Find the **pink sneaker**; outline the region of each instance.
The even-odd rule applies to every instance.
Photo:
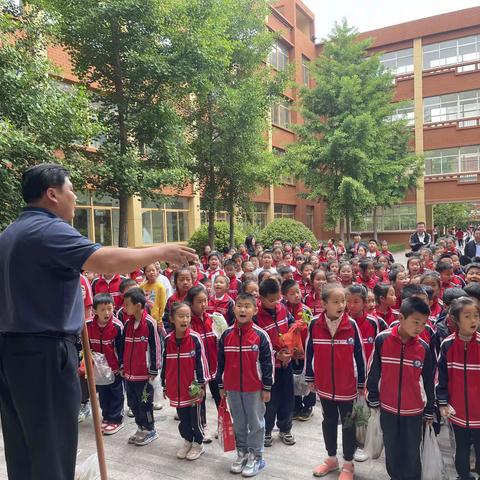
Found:
[[[313,471],[313,475],[316,477],[321,477],[325,476],[331,472],[338,470],[339,468],[338,460],[336,459],[328,458],[324,460],[322,464],[316,467]]]
[[[344,464],[339,475],[338,480],[353,480],[354,478],[354,464],[349,462]]]

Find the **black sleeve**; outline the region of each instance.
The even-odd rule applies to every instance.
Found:
[[[235,304],[233,300],[232,299],[229,303],[227,313],[227,317],[226,319],[228,326],[234,325],[233,324],[235,320],[234,309]]]
[[[382,335],[376,337],[374,349],[370,360],[366,385],[367,387],[367,394],[366,399],[369,406],[375,408],[380,407],[379,394],[379,384],[381,377],[381,348],[384,340]]]
[[[118,360],[119,358],[119,365],[121,366],[122,363],[121,358],[121,354],[123,358],[123,329],[119,325],[115,325],[115,326],[117,330],[117,334],[114,341],[115,348],[117,355]]]
[[[354,349],[354,356],[356,364],[357,370],[357,375],[358,388],[362,388],[365,386],[366,368],[366,362],[362,339],[361,334],[357,325],[356,322],[352,321],[353,326],[355,330]]]
[[[152,375],[157,375],[160,368],[161,354],[161,344],[158,333],[157,326],[152,323],[154,322],[147,321],[148,326],[149,330],[149,336],[148,340],[149,346],[149,357],[150,361],[149,374]]]
[[[272,387],[273,383],[273,352],[271,342],[267,333],[260,334],[260,339],[259,356],[260,366],[262,373],[262,380],[263,390],[270,391]]]
[[[127,327],[129,320],[125,323],[121,336],[121,339],[118,346],[118,350],[117,350],[120,368],[123,368],[124,364],[124,359],[125,339],[126,335]]]
[[[436,396],[439,406],[447,406],[449,401],[448,387],[448,383],[449,379],[448,376],[447,357],[448,345],[445,341],[441,346],[437,364],[438,370],[438,382],[435,389]]]
[[[424,415],[425,419],[429,420],[433,420],[433,414],[435,409],[434,384],[434,377],[435,363],[429,348],[426,345],[425,350],[425,356],[424,363],[422,371],[422,376],[424,387],[425,392],[427,397],[427,403],[424,409]]]
[[[218,344],[217,370],[215,379],[219,387],[219,388],[223,388],[223,377],[225,365],[225,361],[224,340],[228,330],[226,330],[219,339]]]
[[[161,383],[163,388],[165,389],[166,385],[166,373],[167,355],[166,351],[167,353],[166,343],[167,339],[166,338],[165,345],[163,351],[161,369]]]
[[[308,334],[306,342],[306,351],[305,358],[304,373],[306,382],[314,383],[314,353],[312,331],[313,326],[316,321],[315,319],[310,322],[308,329]]]
[[[206,357],[202,340],[198,336],[196,339],[195,357],[196,361],[195,368],[196,378],[197,382],[201,385],[205,384],[209,377],[208,365]]]

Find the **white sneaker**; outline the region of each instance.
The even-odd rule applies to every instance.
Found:
[[[357,448],[357,449],[354,454],[354,460],[357,462],[363,462],[367,460],[368,460],[369,456],[365,453],[363,449]]]
[[[203,430],[203,442],[207,444],[212,443],[212,438],[210,433],[206,425],[205,427],[204,425]]]
[[[156,411],[163,409],[163,404],[158,402],[154,402],[153,405],[153,410],[157,410]]]
[[[235,461],[232,464],[230,468],[230,472],[234,474],[242,473],[243,470],[248,460],[248,453],[239,451],[237,451],[237,457]]]
[[[78,423],[80,423],[82,422],[91,415],[91,410],[89,402],[86,403],[81,405],[78,416]]]
[[[203,444],[199,444],[195,442],[193,442],[191,447],[189,451],[186,456],[186,459],[192,461],[197,459],[205,452]]]
[[[134,415],[131,409],[132,408],[128,408],[127,412],[127,416],[130,418],[134,418]]]
[[[178,450],[176,455],[178,459],[185,459],[190,450],[192,446],[192,443],[186,440],[184,440],[184,443],[182,447]]]

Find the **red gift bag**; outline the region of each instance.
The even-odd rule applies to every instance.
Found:
[[[223,449],[224,452],[229,452],[235,450],[236,446],[235,441],[235,436],[232,419],[225,398],[223,398],[220,403],[218,410],[218,437],[220,445]]]

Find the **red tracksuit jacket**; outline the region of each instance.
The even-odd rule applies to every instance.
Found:
[[[212,328],[213,324],[212,316],[208,313],[204,313],[203,318],[201,318],[192,314],[191,323],[191,329],[198,333],[203,343],[210,375],[204,379],[207,381],[215,377],[217,369],[218,355],[217,338]]]
[[[333,339],[327,326],[325,312],[310,322],[306,347],[305,372],[305,378],[307,382],[313,382],[320,397],[330,400],[347,402],[355,400],[358,388],[363,388],[365,381],[365,368],[366,364],[361,335],[358,327],[354,320],[349,317],[347,313],[343,314],[341,321]]]
[[[170,405],[177,408],[181,408],[191,406],[194,402],[189,394],[189,387],[195,379],[201,385],[205,384],[206,380],[209,376],[207,361],[205,355],[203,343],[199,335],[194,331],[187,327],[184,337],[177,343],[174,330],[166,336],[161,375],[162,383],[167,396],[170,400]]]
[[[449,418],[455,424],[464,428],[480,428],[480,403],[479,399],[480,371],[480,333],[476,332],[469,342],[462,341],[456,332],[449,336],[442,342],[438,362],[438,383],[435,388],[439,406],[445,406],[449,403],[457,412]]]
[[[123,339],[123,351],[121,357],[123,364],[125,379],[129,381],[147,381],[150,375],[157,375],[160,367],[161,357],[161,346],[156,323],[154,319],[144,311],[139,324],[135,329],[135,319],[129,317],[124,326]]]
[[[402,416],[410,416],[423,415],[428,419],[433,419],[434,403],[433,378],[434,368],[434,361],[428,345],[418,337],[410,339],[407,343],[403,343],[398,331],[398,325],[381,333],[377,337],[373,354],[370,360],[367,382],[367,401],[371,407],[380,407],[387,412]],[[426,402],[422,396],[421,381],[426,395]]]
[[[315,292],[313,291],[307,295],[304,300],[305,305],[310,308],[314,316],[318,316],[320,314],[324,312],[324,308],[322,306],[321,299],[321,295],[319,295]]]
[[[93,317],[86,321],[91,349],[96,352],[104,354],[108,364],[115,374],[120,368],[119,353],[122,349],[122,341],[123,325],[118,319],[112,316],[104,327],[100,327],[98,324],[98,316]]]
[[[373,351],[374,343],[379,330],[378,323],[376,319],[372,316],[367,314],[367,312],[363,312],[363,314],[358,318],[353,319],[357,324],[361,334],[366,361],[368,362],[370,358]]]
[[[219,341],[218,366],[216,377],[219,387],[228,390],[244,392],[253,392],[263,390],[270,391],[273,383],[273,353],[271,344],[268,334],[252,322],[241,325],[236,321],[233,326],[229,327],[223,334]]]
[[[305,297],[312,292],[312,288],[313,288],[310,282],[311,281],[304,281],[303,279],[299,282],[298,283],[301,294],[301,297],[304,302]]]
[[[241,284],[241,283],[236,276],[232,278],[229,278],[230,283],[229,284],[228,296],[234,300],[236,300]]]
[[[372,276],[369,280],[365,280],[361,274],[359,274],[356,279],[356,282],[365,286],[371,290],[372,290],[379,281],[378,277],[376,275]]]
[[[115,305],[115,312],[122,306],[123,300],[123,296],[120,292],[120,284],[125,278],[117,274],[108,282],[101,276],[93,280],[92,285],[93,294],[95,295],[99,293],[109,293],[113,298]]]
[[[388,307],[387,311],[384,313],[377,310],[376,311],[375,313],[378,319],[379,323],[379,330],[382,331],[390,327],[390,325],[398,319],[398,310],[394,310],[390,307]]]
[[[209,298],[208,304],[207,311],[211,314],[215,312],[221,313],[225,318],[229,326],[234,323],[234,314],[233,310],[234,306],[234,302],[228,294],[224,294],[221,298],[216,298],[215,295]]]
[[[279,336],[288,332],[290,324],[293,323],[293,318],[289,313],[285,305],[277,302],[275,310],[270,311],[265,309],[259,301],[258,308],[258,312],[254,320],[257,325],[264,330],[269,335],[275,357],[275,368],[281,368],[281,363],[276,357],[277,352],[284,348],[281,344]]]

